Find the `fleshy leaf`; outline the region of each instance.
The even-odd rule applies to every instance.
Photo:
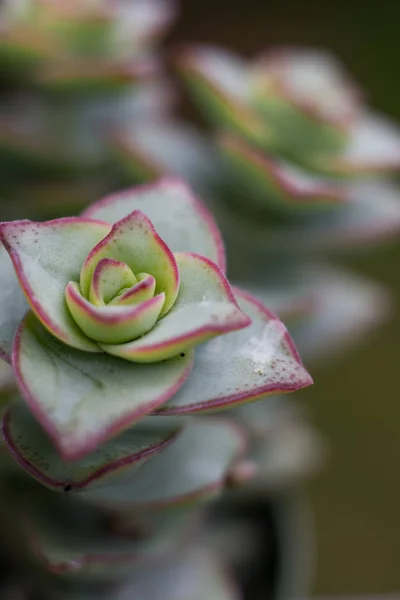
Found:
[[[268,394],[294,391],[312,385],[312,379],[302,364],[292,341],[284,325],[257,300],[243,291],[236,289],[235,293],[241,309],[252,318],[252,324],[247,329],[221,336],[197,349],[194,369],[189,380],[175,396],[158,410],[164,414],[187,414],[221,409],[260,398]]]
[[[73,492],[77,490],[86,490],[109,484],[109,478],[129,467],[130,472],[134,472],[154,454],[165,449],[174,438],[179,426],[176,419],[165,423],[164,429],[158,428],[155,419],[163,420],[163,417],[144,418],[145,423],[139,428],[133,428],[123,433],[115,439],[104,444],[96,451],[86,457],[83,461],[75,463],[67,463],[61,459],[51,442],[28,409],[22,402],[16,402],[4,413],[2,425],[2,432],[9,451],[22,468],[44,485],[56,491]]]
[[[172,252],[157,233],[148,217],[139,210],[135,210],[127,216],[114,224],[110,232],[88,255],[82,266],[80,280],[80,291],[85,298],[89,297],[91,282],[98,263],[104,258],[110,258],[125,263],[134,274],[147,273],[154,276],[156,283],[155,293],[160,294],[165,292],[165,301],[161,312],[161,316],[165,315],[173,306],[179,290],[179,272]]]
[[[89,295],[88,300],[97,306],[103,306],[111,301],[122,289],[129,288],[136,284],[137,280],[132,271],[125,263],[108,258],[103,258],[98,263],[94,271],[90,286]]]
[[[13,364],[20,390],[31,410],[65,459],[77,459],[94,450],[102,443],[128,427],[169,399],[188,377],[194,358],[190,352],[171,360],[150,365],[134,365],[128,362],[102,354],[83,353],[72,348],[67,347],[48,333],[30,312],[22,323],[16,338],[13,351]]]
[[[118,345],[100,345],[107,353],[137,362],[152,362],[173,356],[205,341],[219,334],[240,329],[249,325],[250,319],[239,309],[228,282],[223,274],[217,266],[206,258],[194,254],[179,253],[175,255],[180,275],[180,290],[175,304],[169,314],[165,318],[160,320],[151,331],[140,339],[129,343]]]
[[[72,319],[65,302],[65,287],[70,280],[78,281],[81,267],[90,250],[110,232],[110,226],[106,223],[83,218],[67,218],[39,223],[28,221],[5,222],[0,225],[0,237],[12,259],[20,284],[32,309],[45,327],[55,336],[68,345],[91,352],[99,352],[98,346],[83,334]]]
[[[112,488],[98,488],[86,493],[81,497],[86,501],[98,503],[103,506],[136,508],[141,507],[167,506],[184,502],[195,501],[212,496],[219,492],[224,484],[228,470],[244,450],[245,440],[242,430],[231,422],[218,419],[214,420],[196,420],[191,421],[182,432],[162,453],[150,460],[135,474],[129,477],[129,469],[122,478],[114,478]]]
[[[124,576],[131,577],[136,568],[140,571],[148,561],[159,560],[168,553],[180,546],[189,526],[193,526],[193,515],[184,510],[159,511],[137,515],[137,531],[129,535],[129,530],[124,534],[123,530],[115,532],[109,527],[104,514],[84,505],[75,503],[72,498],[59,498],[56,504],[52,498],[39,498],[41,502],[30,502],[28,509],[25,505],[22,519],[28,534],[27,545],[38,564],[48,572],[73,578],[84,578],[88,581],[106,581],[121,580]]]
[[[110,301],[110,306],[116,306],[132,305],[151,299],[155,293],[156,283],[155,279],[152,275],[144,274],[138,274],[138,283],[133,286],[129,289],[123,291]]]
[[[266,209],[291,210],[324,209],[342,205],[346,199],[347,191],[345,186],[335,182],[328,181],[311,174],[292,164],[265,152],[258,150],[247,143],[230,135],[226,135],[220,138],[219,144],[233,169],[233,177],[250,192],[247,197],[249,202],[255,202],[257,206]]]
[[[250,137],[260,139],[268,138],[268,130],[264,122],[251,105],[250,73],[246,62],[235,54],[216,47],[208,46],[196,46],[187,49],[182,52],[178,60],[178,69],[194,98],[204,117],[219,127],[223,126]]]
[[[157,232],[173,252],[193,252],[207,257],[217,263],[220,268],[225,269],[225,256],[223,242],[217,226],[213,218],[204,205],[197,200],[190,189],[180,179],[170,178],[165,178],[154,184],[135,187],[113,195],[108,196],[91,206],[84,212],[84,216],[113,223],[125,217],[133,211],[138,209],[145,213],[153,224]]]
[[[66,302],[75,321],[86,335],[91,339],[103,344],[120,344],[139,338],[153,328],[159,317],[165,302],[165,294],[161,293],[148,300],[133,306],[128,305],[96,306],[92,304],[81,295],[78,283],[70,282],[66,289]]]
[[[264,54],[255,61],[252,71],[253,84],[259,95],[268,101],[270,95],[273,99],[280,96],[311,118],[342,127],[348,127],[353,121],[358,112],[360,92],[334,56],[326,52],[302,48],[277,47]]]
[[[11,353],[14,336],[17,329],[24,315],[29,308],[15,272],[12,262],[4,247],[0,243],[0,278],[1,282],[0,289],[0,357],[11,363]]]
[[[315,157],[311,165],[328,174],[345,176],[346,175],[358,175],[391,171],[400,169],[400,130],[397,124],[382,116],[366,112],[361,115],[350,131],[348,142],[343,151],[337,155],[331,155]]]

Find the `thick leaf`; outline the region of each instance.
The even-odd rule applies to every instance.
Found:
[[[328,174],[344,176],[349,175],[360,175],[398,170],[400,169],[400,129],[397,124],[382,116],[372,113],[364,112],[355,123],[350,132],[348,142],[343,151],[337,155],[316,156],[309,165]]]
[[[235,293],[240,306],[245,313],[251,317],[252,323],[248,328],[216,338],[197,350],[194,370],[188,381],[175,396],[159,409],[164,414],[186,414],[228,408],[234,405],[260,398],[268,394],[294,391],[312,385],[312,379],[303,366],[293,343],[283,323],[251,295],[237,289]]]
[[[91,507],[86,507],[81,503],[63,502],[59,496],[56,504],[50,499],[41,499],[40,503],[31,501],[29,507],[25,507],[23,518],[27,526],[27,545],[38,564],[48,572],[69,577],[108,581],[114,579],[119,580],[132,577],[136,570],[140,571],[148,561],[159,560],[168,552],[176,548],[181,544],[189,526],[193,524],[193,514],[186,510],[174,510],[138,513],[131,524],[126,521],[126,531],[121,526],[115,533],[102,512],[98,512]]]
[[[251,101],[250,73],[245,61],[235,54],[216,47],[208,46],[194,46],[184,50],[178,60],[178,69],[194,98],[204,117],[213,124],[219,127],[223,126],[256,139],[267,139],[270,133],[262,119],[252,107]]]
[[[94,246],[109,233],[111,228],[108,224],[83,218],[67,218],[41,223],[26,221],[17,221],[0,224],[0,239],[4,244],[12,260],[21,285],[31,307],[44,326],[54,335],[68,345],[91,352],[99,352],[98,346],[84,335],[72,319],[65,302],[65,288],[69,281],[79,281],[80,270],[85,259]]]
[[[102,443],[128,427],[165,402],[177,391],[189,375],[194,357],[189,353],[166,362],[160,362],[153,365],[136,365],[107,355],[86,353],[67,347],[48,333],[30,312],[23,322],[16,338],[13,351],[13,365],[21,392],[36,418],[51,438],[65,459],[77,459],[94,450]]]
[[[115,477],[112,487],[95,489],[85,493],[82,497],[83,500],[111,507],[141,507],[145,508],[199,501],[219,493],[224,484],[228,471],[244,450],[245,438],[241,429],[230,421],[197,419],[191,421],[182,432],[163,452],[151,459],[136,473],[130,474],[128,469],[121,478]]]
[[[114,224],[110,232],[88,255],[82,266],[80,278],[80,289],[84,297],[88,298],[94,272],[99,262],[105,258],[110,258],[126,264],[135,275],[146,273],[153,275],[156,281],[156,286],[155,290],[157,294],[165,293],[165,301],[162,309],[161,316],[166,315],[173,305],[178,294],[179,288],[179,273],[173,253],[157,233],[153,225],[143,212],[136,210]]]
[[[129,343],[117,345],[100,344],[105,351],[116,356],[137,362],[152,362],[173,356],[205,341],[217,335],[243,328],[250,324],[250,320],[240,309],[237,304],[228,282],[220,269],[214,263],[203,257],[194,254],[178,253],[175,255],[180,275],[180,287],[178,297],[173,307],[168,315],[157,322],[154,328],[141,338]]]
[[[0,288],[0,357],[11,363],[11,353],[14,336],[19,325],[24,315],[29,308],[16,275],[12,262],[4,247],[0,244],[0,279],[1,283]]]
[[[103,444],[99,449],[78,462],[70,463],[63,461],[31,413],[22,402],[16,402],[7,409],[2,422],[2,432],[9,451],[22,468],[44,485],[56,491],[73,492],[77,490],[86,490],[112,483],[111,477],[129,467],[130,473],[134,473],[141,465],[153,455],[163,450],[174,438],[178,430],[177,420],[173,419],[169,422],[162,417],[143,418],[141,427],[135,427],[123,433],[115,439]],[[162,429],[157,419],[166,422]]]
[[[259,95],[268,103],[269,95],[274,99],[279,96],[308,116],[323,123],[330,123],[339,127],[347,128],[353,121],[357,114],[359,106],[359,91],[342,66],[333,55],[326,52],[303,48],[276,47],[257,59],[253,66],[252,73],[253,84]]]
[[[121,344],[141,337],[153,328],[159,317],[165,302],[165,294],[161,293],[137,305],[131,306],[95,306],[81,295],[78,284],[70,282],[66,289],[66,301],[72,316],[83,332],[91,339],[103,344]]]
[[[114,7],[116,21],[114,38],[118,47],[132,53],[132,49],[146,49],[147,46],[155,41],[167,28],[176,16],[176,0],[134,0],[129,2],[115,2]]]
[[[211,259],[224,270],[225,266],[225,257],[222,239],[217,226],[213,218],[202,203],[197,200],[190,189],[180,180],[173,178],[165,178],[154,184],[135,187],[113,195],[108,196],[91,206],[84,212],[84,216],[95,219],[100,219],[110,223],[115,223],[128,215],[134,210],[140,210],[144,212],[153,224],[157,232],[173,252],[194,252]]]
[[[250,202],[255,202],[256,206],[266,209],[285,210],[325,209],[342,205],[347,198],[347,189],[344,185],[323,179],[315,176],[298,167],[275,156],[258,150],[242,140],[231,135],[225,135],[220,138],[219,144],[232,169],[232,177],[249,193],[245,198]]]
[[[246,220],[240,215],[219,203],[215,203],[216,212],[229,247],[239,258],[245,256],[248,265],[254,266],[257,262],[262,265],[267,260],[285,257],[298,257],[299,253],[338,251],[343,251],[362,244],[382,242],[396,236],[400,229],[400,190],[391,182],[372,181],[350,185],[349,198],[345,205],[332,211],[322,211],[318,214],[310,214],[304,219],[293,219],[289,222],[272,224],[262,219],[250,218]],[[242,196],[243,203],[248,196]]]

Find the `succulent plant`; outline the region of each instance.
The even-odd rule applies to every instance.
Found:
[[[0,488],[14,529],[3,536],[12,540],[16,554],[29,560],[27,583],[49,598],[152,598],[188,598],[188,585],[193,598],[236,598],[234,587],[219,571],[204,540],[188,535],[199,521],[205,502],[217,497],[226,486],[239,485],[256,473],[242,462],[249,434],[233,417],[203,416],[276,393],[296,391],[312,382],[283,323],[250,294],[230,285],[226,277],[224,249],[220,233],[211,215],[183,182],[171,178],[108,196],[88,208],[81,216],[38,222],[26,220],[0,223],[1,254],[0,345],[3,358],[11,363],[18,389],[3,411],[2,426],[4,441]]]
[[[1,6],[0,53],[0,78],[2,85],[0,100],[0,163],[3,218],[60,216],[78,210],[109,190],[119,189],[118,167],[109,149],[111,129],[124,126],[133,118],[155,108],[156,104],[167,100],[158,80],[160,59],[155,49],[160,38],[175,16],[176,6],[173,0],[92,1],[80,0],[6,0]]]

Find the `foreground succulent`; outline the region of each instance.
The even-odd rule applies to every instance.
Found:
[[[222,240],[211,215],[179,179],[163,179],[152,186],[137,187],[108,197],[88,208],[82,216],[39,223],[24,220],[0,224],[2,278],[0,342],[3,357],[12,363],[20,397],[7,405],[3,417],[3,440],[22,471],[6,461],[3,472],[9,475],[2,485],[14,516],[23,511],[25,525],[15,534],[34,556],[36,567],[42,572],[41,583],[62,598],[75,597],[70,590],[88,586],[87,598],[104,586],[132,579],[132,590],[147,589],[147,579],[179,564],[182,577],[186,576],[179,547],[197,512],[190,507],[217,495],[228,481],[241,481],[241,463],[248,433],[232,418],[201,418],[187,421],[184,416],[224,409],[274,393],[294,391],[312,383],[283,324],[250,294],[230,286],[224,274],[225,262]],[[29,509],[25,504],[17,483],[24,470],[37,481],[30,493]],[[221,583],[197,597],[232,597]],[[51,490],[73,493],[73,499],[54,499]],[[139,556],[148,565],[145,570],[133,567]],[[59,573],[55,582],[49,573]]]

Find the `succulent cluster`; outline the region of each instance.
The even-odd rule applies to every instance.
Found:
[[[321,260],[331,251],[387,238],[400,228],[399,192],[388,176],[400,167],[400,134],[396,125],[366,109],[359,89],[331,55],[297,48],[276,49],[251,62],[216,47],[190,47],[178,55],[177,70],[210,127],[205,132],[177,117],[172,93],[161,72],[157,43],[177,13],[174,0],[4,0],[0,12],[0,172],[1,216],[0,231],[0,364],[0,405],[3,439],[0,443],[0,524],[4,551],[23,572],[23,598],[62,600],[160,600],[237,600],[239,592],[224,567],[232,567],[243,597],[263,598],[291,592],[291,573],[276,570],[276,553],[284,563],[279,519],[283,509],[285,530],[293,516],[285,490],[317,464],[321,444],[296,407],[282,394],[307,387],[312,381],[297,352],[308,361],[338,350],[385,315],[388,299],[381,289]],[[112,194],[126,183],[153,182]],[[293,571],[307,571],[298,561],[307,554],[302,548]],[[287,321],[294,343],[279,318]],[[268,574],[268,552],[275,554]],[[77,211],[81,216],[58,218]]]
[[[172,0],[95,0],[7,0],[1,5],[0,50],[0,169],[3,218],[60,216],[80,209],[109,190],[119,189],[118,164],[114,158],[112,139],[115,132],[147,111],[156,110],[166,99],[162,98],[157,79],[160,68],[160,59],[156,51],[158,41],[175,16],[176,6]]]
[[[170,179],[110,196],[89,207],[82,216],[42,222],[18,221],[1,223],[1,353],[11,363],[19,391],[4,411],[2,425],[5,445],[20,468],[5,460],[3,465],[4,493],[13,522],[13,537],[31,554],[33,586],[36,573],[52,598],[118,597],[116,585],[131,579],[125,596],[187,598],[188,588],[195,598],[234,598],[236,593],[223,583],[208,557],[194,559],[201,550],[190,545],[187,535],[199,517],[198,507],[229,485],[238,484],[253,474],[242,463],[249,435],[233,416],[189,418],[255,400],[272,393],[295,391],[312,383],[283,324],[249,293],[231,287],[224,273],[225,259],[220,233],[210,214],[182,182]],[[166,570],[177,571],[177,576],[157,585],[153,579],[165,577]],[[187,573],[186,561],[194,566],[194,578]],[[55,496],[52,492],[68,493],[68,498]],[[23,499],[30,484],[29,504]],[[29,484],[23,473],[37,481]]]

